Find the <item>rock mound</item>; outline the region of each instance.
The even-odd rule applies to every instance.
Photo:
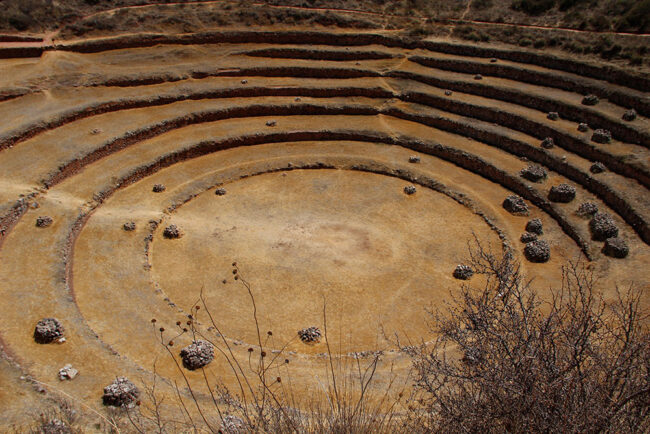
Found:
[[[453,273],[453,277],[460,280],[467,280],[471,278],[473,276],[474,272],[470,266],[463,264],[458,264]]]
[[[555,146],[554,139],[550,137],[546,137],[541,143],[540,146],[545,149],[550,149],[554,147]]]
[[[587,94],[582,100],[582,104],[585,105],[590,106],[594,106],[598,104],[599,102],[599,98],[595,95],[591,94]]]
[[[590,172],[594,174],[602,173],[606,171],[606,166],[603,164],[599,162],[594,162],[590,167]]]
[[[52,217],[48,216],[39,216],[36,220],[36,226],[42,228],[48,227],[52,225],[53,221]]]
[[[503,208],[512,214],[516,215],[520,215],[524,216],[529,214],[529,208],[524,199],[517,195],[511,195],[506,198],[502,204]]]
[[[532,234],[542,235],[543,233],[543,225],[541,219],[537,218],[528,221],[525,228],[527,232],[534,233]]]
[[[594,216],[590,222],[589,226],[592,234],[592,238],[597,241],[604,241],[609,238],[613,238],[618,236],[618,232],[619,230],[613,219],[609,214],[597,212]]]
[[[543,263],[547,262],[550,258],[550,248],[547,242],[543,240],[537,240],[529,242],[525,245],[524,252],[525,256],[530,262],[537,263]]]
[[[298,331],[298,335],[301,341],[305,343],[319,343],[322,336],[320,329],[316,326],[312,326]]]
[[[603,247],[602,252],[606,255],[615,258],[625,258],[629,253],[629,248],[626,242],[622,238],[616,237],[611,238],[607,238]]]
[[[58,319],[54,318],[44,318],[37,322],[34,332],[34,338],[37,343],[45,344],[64,339],[64,328]]]
[[[585,202],[581,204],[580,205],[576,212],[577,215],[583,217],[591,217],[597,213],[598,211],[598,205],[592,202]]]
[[[591,140],[594,142],[602,144],[606,144],[611,142],[611,132],[608,130],[602,129],[598,129],[594,131]]]
[[[575,198],[576,194],[576,190],[573,186],[566,184],[560,184],[557,186],[553,186],[550,190],[548,195],[548,199],[553,202],[562,203],[569,203]]]
[[[529,232],[525,232],[521,235],[520,240],[521,242],[525,244],[530,243],[528,242],[536,241],[538,238],[537,234],[536,234]]]
[[[203,367],[209,364],[214,358],[214,347],[210,342],[203,340],[198,340],[189,345],[181,350],[180,354],[184,367],[190,370],[195,370]]]
[[[633,121],[637,118],[637,114],[636,110],[632,109],[631,109],[623,113],[622,119],[625,121],[629,122]]]
[[[124,377],[118,377],[114,382],[104,388],[104,393],[102,399],[104,405],[118,407],[130,407],[134,405],[140,393],[138,389],[131,381]]]
[[[177,239],[181,237],[182,235],[182,231],[176,225],[172,224],[164,229],[163,234],[164,237],[168,239]]]
[[[413,185],[409,185],[405,187],[404,188],[404,193],[408,195],[411,195],[415,193],[416,191],[416,187]]]
[[[530,181],[535,182],[540,182],[546,179],[548,174],[545,168],[541,166],[537,165],[529,165],[529,166],[521,170],[520,175],[524,178]]]

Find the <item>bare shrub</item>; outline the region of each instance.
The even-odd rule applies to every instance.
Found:
[[[353,432],[372,433],[405,432],[395,410],[404,393],[393,394],[393,380],[382,392],[372,388],[382,351],[375,352],[367,359],[338,356],[331,352],[328,338],[326,306],[323,307],[323,338],[327,349],[323,377],[327,379],[321,386],[323,396],[313,396],[311,400],[299,401],[291,387],[290,361],[285,350],[291,342],[300,339],[297,334],[290,342],[282,344],[275,342],[272,331],[264,332],[260,330],[257,307],[251,285],[243,276],[237,264],[233,263],[232,278],[240,283],[250,298],[252,314],[251,325],[256,331],[256,342],[249,347],[247,357],[241,357],[223,333],[216,316],[205,302],[202,292],[184,322],[178,321],[176,329],[170,330],[158,326],[153,318],[152,325],[161,346],[175,365],[178,374],[173,383],[183,418],[179,419],[164,409],[161,396],[156,392],[156,383],[160,381],[154,365],[153,381],[144,385],[144,399],[139,407],[121,409],[137,432],[174,432],[275,433],[315,432],[349,433]],[[205,342],[210,345],[219,361],[229,367],[237,385],[231,390],[219,379],[211,378],[205,366],[197,366],[196,371],[202,374],[202,380],[191,380],[172,350],[175,344],[186,339]],[[202,324],[212,332],[204,333]]]
[[[429,430],[435,432],[647,432],[650,428],[650,335],[640,305],[640,292],[633,289],[622,291],[617,288],[615,300],[606,302],[596,287],[596,279],[581,261],[564,266],[562,287],[553,291],[549,300],[542,301],[522,275],[518,263],[508,254],[498,258],[477,243],[471,250],[472,267],[487,278],[487,284],[482,289],[463,285],[448,313],[432,313],[434,334],[438,336],[430,348],[423,345],[413,355],[417,376],[417,386],[426,412]]]

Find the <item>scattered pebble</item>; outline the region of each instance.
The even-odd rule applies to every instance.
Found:
[[[547,115],[547,119],[554,121],[559,120],[559,113],[557,112],[549,112]]]
[[[133,231],[136,229],[136,225],[135,222],[131,221],[123,224],[123,230],[128,232]]]
[[[94,128],[91,130],[91,134],[96,135],[97,135],[103,132],[104,131],[100,128]]]
[[[70,427],[64,422],[55,418],[41,424],[39,428],[38,433],[43,434],[69,434],[73,433]]]
[[[225,188],[217,188],[215,191],[215,195],[219,196],[223,196],[224,195],[227,193]]]
[[[476,74],[474,77],[475,80],[482,80],[483,78],[484,77],[480,74]]]
[[[247,84],[248,82],[248,80],[244,79],[242,79],[241,82],[241,84]]]
[[[277,125],[277,121],[275,120],[270,120],[266,122],[266,126],[273,127]]]
[[[495,63],[499,60],[496,58],[491,58],[490,61],[490,63]]]
[[[221,427],[219,432],[230,434],[235,434],[244,433],[248,431],[245,424],[244,420],[236,416],[232,415],[227,415],[222,418],[222,422]]]
[[[445,90],[444,92],[445,96],[450,96],[454,93],[450,90]]]
[[[158,193],[165,191],[166,189],[165,185],[161,184],[155,184],[153,187],[152,191]]]
[[[589,129],[589,125],[586,123],[579,123],[578,128],[577,128],[579,132],[587,132]]]

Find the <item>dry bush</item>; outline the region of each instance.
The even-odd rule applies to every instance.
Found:
[[[152,322],[161,346],[176,365],[178,376],[171,380],[176,393],[176,403],[165,406],[157,387],[162,380],[156,373],[155,363],[152,380],[145,381],[143,402],[135,409],[121,408],[121,415],[112,415],[113,426],[124,426],[141,433],[149,432],[170,433],[174,432],[275,433],[291,432],[336,433],[391,433],[399,431],[402,423],[397,416],[404,388],[396,393],[394,380],[383,390],[379,391],[374,387],[375,374],[380,363],[380,351],[368,358],[339,356],[332,354],[328,340],[326,307],[323,308],[324,337],[327,349],[323,367],[323,377],[327,379],[321,386],[321,395],[301,401],[292,390],[290,364],[285,354],[288,343],[277,345],[271,332],[260,331],[256,302],[250,283],[244,279],[237,264],[233,263],[233,279],[240,282],[250,296],[252,311],[251,326],[256,328],[257,340],[248,350],[248,357],[238,356],[232,344],[224,336],[202,294],[190,311],[187,323],[178,322],[175,330],[166,330]],[[198,369],[203,375],[202,384],[193,383],[186,374],[178,358],[174,343],[183,335],[189,335],[192,341],[205,340],[214,346],[215,360],[228,365],[237,385],[233,391],[218,379],[212,378],[205,366]],[[196,325],[205,323],[212,332],[204,332]],[[206,389],[209,400],[200,399]],[[271,351],[273,347],[281,350]]]
[[[487,278],[485,287],[479,289],[464,285],[447,313],[432,313],[436,339],[433,348],[423,346],[413,353],[417,375],[417,387],[424,409],[419,416],[433,432],[649,432],[650,426],[650,337],[640,305],[640,292],[632,289],[623,292],[617,288],[615,301],[605,301],[597,289],[595,276],[579,261],[563,267],[562,287],[553,291],[549,301],[542,301],[521,274],[518,263],[509,255],[498,258],[477,242],[470,250],[472,268]]]
[[[447,312],[431,312],[433,343],[401,348],[413,359],[413,384],[390,383],[384,390],[372,385],[380,362],[379,354],[365,360],[333,356],[327,338],[327,317],[323,309],[324,335],[328,355],[322,360],[327,384],[322,384],[322,395],[299,401],[291,388],[290,366],[283,354],[287,345],[276,345],[272,333],[260,332],[253,290],[235,264],[233,278],[239,280],[251,298],[252,326],[257,328],[257,341],[244,359],[235,354],[201,295],[187,321],[173,331],[156,330],[161,345],[176,364],[178,375],[172,382],[177,394],[176,413],[163,406],[156,388],[157,375],[146,385],[144,402],[135,410],[123,409],[132,428],[140,432],[297,432],[322,433],[521,432],[646,432],[650,431],[650,338],[646,317],[640,307],[640,292],[616,289],[614,300],[605,300],[597,289],[597,280],[581,261],[564,266],[562,287],[551,291],[547,301],[539,298],[510,254],[497,257],[476,240],[467,262],[485,284],[481,289],[463,284]],[[199,400],[198,384],[191,384],[178,359],[172,342],[184,334],[211,342],[221,360],[227,363],[238,385],[233,391],[211,378],[204,367],[201,390],[208,390],[208,400]],[[199,318],[217,334],[203,333],[196,325]]]

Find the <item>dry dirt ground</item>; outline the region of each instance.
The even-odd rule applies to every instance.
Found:
[[[154,370],[163,378],[159,391],[173,399],[172,381],[180,375],[173,360],[159,344],[157,327],[165,327],[170,338],[178,320],[183,324],[202,292],[223,335],[241,360],[259,357],[260,349],[248,290],[230,272],[234,260],[252,286],[265,351],[290,361],[277,370],[299,398],[306,398],[328,381],[326,342],[308,346],[298,339],[297,330],[314,325],[324,329],[325,311],[332,358],[350,360],[382,352],[375,388],[383,391],[391,381],[408,385],[409,356],[401,348],[431,340],[427,310],[444,309],[462,284],[451,276],[455,266],[467,259],[467,245],[475,236],[497,253],[510,249],[543,297],[561,285],[561,266],[568,261],[584,260],[601,280],[607,299],[615,297],[615,287],[638,286],[645,291],[643,303],[648,306],[650,242],[650,150],[649,91],[645,83],[578,74],[497,55],[446,53],[427,47],[362,42],[364,32],[298,33],[274,43],[262,30],[246,31],[249,41],[161,41],[152,45],[136,37],[126,49],[116,40],[99,49],[63,45],[40,56],[0,60],[0,269],[0,341],[5,355],[0,363],[0,402],[3,428],[27,426],[33,413],[52,404],[47,399],[71,398],[83,413],[87,427],[102,420],[102,389],[117,376],[127,376],[144,389]],[[602,254],[603,242],[592,239],[588,220],[575,212],[586,201],[612,216],[630,250],[624,260]],[[552,259],[542,264],[527,262],[519,239],[530,218],[541,218]],[[34,324],[43,317],[57,317],[65,327],[65,344],[37,344],[33,338]],[[205,370],[211,383],[218,380],[235,387],[230,367],[218,356]],[[503,200],[514,192],[526,198],[530,216],[513,216],[502,207]],[[564,183],[576,187],[576,198],[567,204],[548,201],[549,188]],[[548,169],[548,178],[540,183],[529,182],[518,173],[533,162]],[[201,371],[185,372],[203,400],[209,400]],[[80,373],[72,381],[58,381],[58,370],[70,362]],[[612,130],[612,143],[600,144],[590,140],[596,128]],[[201,312],[196,324],[205,335],[220,338]],[[581,105],[584,88],[600,95],[597,106]],[[167,240],[162,231],[174,223],[184,236]],[[639,115],[633,122],[622,121],[623,112],[634,107]],[[185,334],[171,347],[174,354],[192,340]],[[608,168],[604,173],[592,174],[589,167],[598,160]],[[556,146],[547,150],[539,145],[546,136],[554,137]],[[36,227],[38,216],[51,216],[52,225]],[[590,123],[589,132],[577,131],[579,121]],[[548,111],[559,111],[560,120],[548,120]],[[483,276],[474,276],[470,283],[480,288]],[[404,194],[407,185],[416,185],[415,195]],[[122,230],[127,222],[135,222],[135,231]],[[164,192],[152,192],[154,184],[164,184]]]

